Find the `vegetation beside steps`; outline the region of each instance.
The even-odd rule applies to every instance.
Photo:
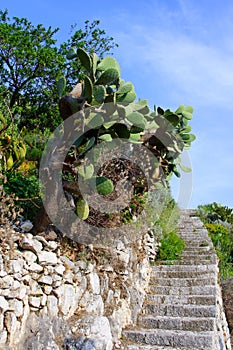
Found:
[[[200,218],[204,224],[208,231],[210,237],[213,243],[217,254],[219,259],[219,266],[221,278],[224,280],[230,277],[233,277],[233,210],[230,208],[214,202],[215,203],[205,205],[201,205],[198,207],[197,214]]]
[[[178,235],[178,221],[180,217],[180,210],[178,206],[173,199],[170,199],[163,210],[161,214],[157,223],[162,230],[163,234],[159,244],[159,249],[156,258],[152,265],[160,263],[160,261],[165,261],[175,260],[179,259],[183,250],[185,246],[184,240]]]

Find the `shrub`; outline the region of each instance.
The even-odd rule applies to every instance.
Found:
[[[179,258],[185,246],[184,241],[178,236],[176,228],[178,223],[178,220],[180,216],[180,211],[178,207],[171,195],[167,195],[165,200],[163,209],[156,223],[162,230],[163,236],[160,241],[160,245],[158,253],[156,260],[174,260]]]
[[[6,174],[7,182],[3,185],[5,193],[10,196],[16,199],[15,204],[17,208],[23,208],[23,215],[25,219],[33,220],[37,211],[41,204],[40,192],[39,179],[38,181],[37,169],[31,174],[25,175],[21,172],[10,172]]]
[[[217,254],[220,261],[219,260],[219,265],[220,273],[222,278],[225,279],[231,276],[233,276],[233,258],[232,254],[233,250],[233,237],[231,233],[227,228],[220,224],[205,224],[205,225],[212,240]]]
[[[185,246],[185,244],[183,240],[179,237],[175,231],[169,231],[171,232],[165,234],[161,241],[161,245],[159,249],[158,254],[156,259],[159,260],[175,260],[179,258]]]

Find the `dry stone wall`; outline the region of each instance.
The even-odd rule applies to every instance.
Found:
[[[156,252],[156,246],[153,233],[147,232],[133,244],[123,240],[117,240],[111,250],[111,256],[106,257],[102,262],[83,258],[78,260],[73,259],[69,256],[62,254],[56,234],[52,231],[46,236],[35,236],[30,233],[22,233],[8,230],[9,243],[4,243],[0,253],[0,349],[25,350],[52,350],[65,349],[72,350],[83,349],[110,350],[117,345],[123,329],[127,324],[134,324],[143,304],[145,293],[150,277],[150,259],[154,259]],[[2,233],[5,228],[1,228]]]

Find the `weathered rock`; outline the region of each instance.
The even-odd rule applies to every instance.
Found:
[[[20,328],[20,324],[17,320],[17,318],[14,312],[8,311],[5,314],[5,326],[10,336],[13,338],[13,336],[16,330]]]
[[[57,263],[57,257],[55,253],[46,251],[39,251],[37,254],[39,262],[42,265],[56,265]]]
[[[65,270],[65,269],[64,265],[60,264],[56,266],[55,267],[54,269],[56,273],[62,276]]]
[[[38,281],[32,280],[31,280],[29,284],[30,288],[30,295],[42,295],[43,293],[41,287],[37,282]]]
[[[7,300],[4,298],[6,297],[0,296],[0,308],[1,312],[6,312],[4,311],[8,310],[9,306],[9,304]]]
[[[11,289],[14,283],[14,278],[12,276],[8,275],[2,278],[0,278],[0,288],[3,289]]]
[[[64,316],[68,316],[70,310],[72,306],[75,296],[75,291],[73,286],[69,284],[66,284],[61,286],[55,290],[54,291],[59,300],[59,309],[62,313]]]
[[[9,267],[10,271],[14,274],[20,272],[21,272],[24,266],[24,261],[23,259],[19,259],[17,260],[11,260],[9,263]]]
[[[62,263],[63,263],[65,267],[69,269],[73,269],[75,266],[74,262],[71,261],[68,257],[64,256],[60,256],[60,259]]]
[[[100,282],[98,274],[94,272],[93,272],[88,275],[89,285],[90,292],[94,294],[100,294]]]
[[[110,323],[111,329],[113,336],[113,340],[116,341],[121,337],[122,328],[123,328],[131,323],[131,313],[130,304],[123,300],[121,303],[121,305],[114,309],[112,315],[108,318]]]
[[[96,350],[96,348],[94,345],[94,344],[93,340],[89,340],[82,336],[75,339],[69,338],[65,339],[64,344],[64,348],[67,350]]]
[[[56,297],[52,295],[49,295],[47,298],[47,302],[48,314],[52,320],[53,318],[58,316],[59,309],[58,308],[58,301]]]
[[[52,285],[53,279],[51,276],[41,276],[38,281],[39,283],[48,285]]]
[[[32,230],[33,226],[32,222],[28,220],[26,221],[22,224],[21,225],[20,227],[22,231],[23,230],[24,232],[28,232]]]
[[[17,299],[12,299],[10,300],[9,301],[9,309],[15,313],[16,317],[21,317],[23,314],[23,302]]]
[[[86,311],[86,313],[91,314],[95,314],[100,316],[103,315],[104,309],[104,305],[102,297],[99,295],[94,295],[92,294],[87,290],[80,301],[80,307]]]
[[[36,253],[35,255],[32,251],[30,251],[27,250],[22,253],[22,254],[27,263],[30,265],[36,261],[37,259]]]
[[[43,271],[43,267],[40,265],[36,263],[32,263],[32,264],[28,266],[28,269],[29,271],[39,273]]]
[[[20,243],[20,246],[22,249],[29,250],[37,254],[38,253],[43,249],[43,246],[38,240],[31,238],[32,239],[24,237]]]
[[[7,335],[8,335],[6,330],[2,330],[1,332],[0,330],[0,347],[3,346],[5,346],[7,339]]]
[[[32,307],[37,308],[41,307],[40,306],[40,297],[32,296],[30,296],[29,299],[29,303]]]
[[[75,324],[74,328],[75,328],[77,333],[82,333],[86,339],[93,342],[94,347],[93,348],[89,348],[87,349],[103,350],[112,350],[113,346],[111,331],[110,325],[107,317],[101,316],[86,316],[83,318]],[[80,349],[85,349],[87,348],[82,347]],[[90,345],[91,347],[91,342]]]

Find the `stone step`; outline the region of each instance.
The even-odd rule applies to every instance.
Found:
[[[199,271],[155,271],[151,274],[151,278],[152,280],[155,278],[172,278],[170,279],[177,278],[181,279],[192,278],[199,278],[200,276],[204,278],[212,279],[216,279],[216,274],[213,272],[203,272],[202,271],[201,276]]]
[[[185,236],[181,234],[179,234],[179,237],[188,245],[197,245],[201,243],[203,242],[201,241],[205,241],[209,243],[208,244],[212,245],[211,242],[206,235],[190,236]]]
[[[138,345],[131,344],[127,344],[129,345],[125,345],[121,350],[194,350],[194,348],[192,347],[184,347],[180,348],[176,347],[176,348],[168,346],[163,347],[165,346],[151,345],[144,345],[136,344]],[[199,349],[195,348],[195,350],[213,350],[213,348],[211,347],[206,347],[204,348],[202,347],[197,348]]]
[[[199,218],[189,216],[196,215],[194,211],[187,210],[183,211],[179,225],[179,236],[183,239],[185,246],[183,251],[179,260],[167,261],[161,261],[152,266],[152,271],[150,281],[142,310],[138,317],[137,327],[128,329],[123,332],[124,338],[122,350],[215,350],[226,349],[220,345],[220,340],[217,328],[217,323],[219,311],[218,309],[217,298],[218,259],[211,240],[206,229]]]
[[[182,305],[188,305],[186,304],[193,305],[213,305],[213,307],[216,303],[216,297],[212,295],[194,295],[190,296],[188,295],[184,296],[183,294],[182,299]],[[162,295],[156,294],[158,295],[151,294],[147,294],[145,301],[145,303],[163,304],[181,304],[181,298],[180,296],[168,295]]]
[[[217,258],[216,256],[212,256],[205,259],[196,257],[195,259],[182,258],[182,256],[180,260],[175,260],[161,261],[161,264],[164,265],[185,265],[183,264],[190,265],[207,265],[217,263]]]
[[[157,265],[152,267],[152,270],[157,271],[188,271],[199,272],[200,274],[203,272],[216,272],[217,270],[216,264],[204,265],[200,265],[196,264],[192,266],[193,265],[187,264],[188,265],[182,264],[175,264],[169,263],[169,265]]]
[[[208,306],[204,305],[183,305],[182,300],[181,298],[181,303],[179,304],[156,304],[158,305],[151,303],[152,304],[146,303],[143,310],[143,314],[158,316],[162,316],[183,317],[215,317],[216,315],[216,307],[212,305]]]
[[[216,280],[212,278],[161,278],[151,277],[150,282],[151,285],[170,286],[178,286],[176,287],[184,286],[182,287],[191,286],[201,286],[214,285],[216,284]]]
[[[191,331],[214,331],[216,323],[215,322],[215,318],[211,317],[183,317],[161,316],[153,316],[149,315],[147,316],[142,316],[138,318],[138,325],[145,328],[154,329],[186,330]]]
[[[215,251],[208,245],[209,246],[205,245],[207,246],[195,247],[191,246],[189,247],[185,247],[183,251],[183,253],[199,253],[210,252],[215,253]]]
[[[178,261],[183,262],[189,262],[187,263],[191,262],[189,261],[197,263],[198,262],[203,262],[208,261],[208,263],[211,262],[217,262],[217,256],[209,254],[204,254],[206,255],[200,254],[195,255],[191,254],[189,255],[181,255],[180,260]]]
[[[171,330],[153,329],[155,330],[139,329],[140,330],[134,329],[136,330],[126,330],[122,333],[128,340],[133,341],[141,345],[146,344],[164,346],[169,346],[174,348],[172,349],[176,349],[184,347],[197,350],[200,349],[207,349],[211,350],[215,349],[214,344],[214,333],[209,331],[207,332],[199,332],[185,331]],[[149,349],[153,349],[150,346]]]
[[[210,239],[206,230],[199,231],[197,232],[198,231],[185,232],[181,230],[178,233],[178,235],[184,239],[190,239],[194,241],[194,243],[196,239],[199,239],[204,238],[209,240],[210,242]]]
[[[195,242],[195,244],[191,243],[184,243],[186,244],[184,250],[188,250],[191,249],[195,250],[197,249],[204,248],[206,247],[211,249],[214,250],[213,247],[208,241],[204,240],[200,240],[199,242]],[[207,243],[208,245],[208,246],[206,245]]]
[[[216,287],[214,286],[193,286],[189,287],[169,286],[158,286],[150,285],[148,289],[149,293],[152,294],[174,295],[181,295],[179,296],[186,295],[215,295],[216,293]]]
[[[186,258],[193,259],[198,258],[198,257],[202,259],[203,258],[207,258],[211,256],[211,257],[214,256],[214,257],[216,256],[215,252],[211,251],[183,251],[181,255],[181,256],[183,259]]]

